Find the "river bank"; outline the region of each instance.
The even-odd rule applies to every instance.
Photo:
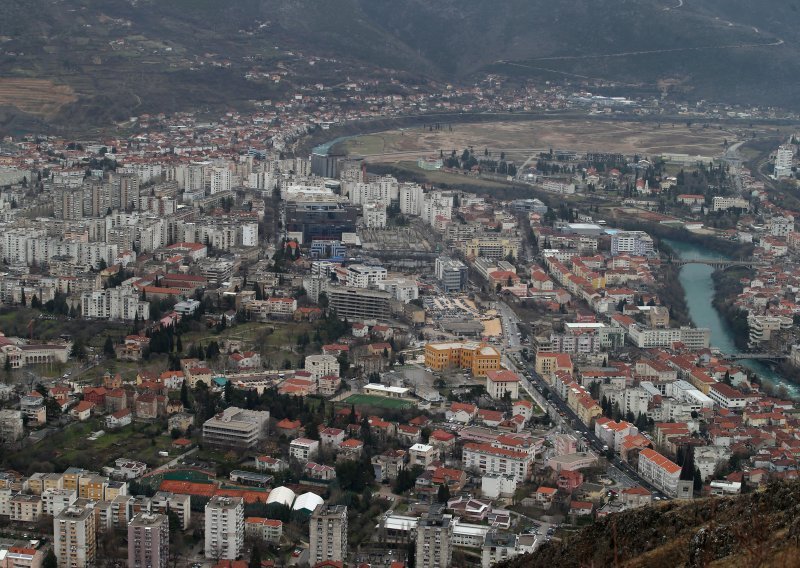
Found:
[[[737,347],[733,331],[720,313],[714,306],[715,286],[712,267],[701,264],[687,264],[680,269],[679,282],[683,289],[689,315],[696,327],[708,327],[711,331],[711,346],[724,354],[733,354],[741,351]],[[796,399],[800,398],[800,387],[761,362],[754,360],[741,360],[740,363],[755,374],[763,384],[769,388],[784,390],[789,397]],[[692,243],[664,239],[664,243],[670,248],[677,257],[683,260],[727,260],[727,256]]]

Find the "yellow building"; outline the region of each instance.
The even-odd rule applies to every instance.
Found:
[[[508,237],[497,235],[484,235],[466,240],[462,245],[465,256],[477,258],[482,257],[492,259],[503,259],[510,255],[518,259],[521,240],[519,237]]]
[[[88,476],[82,476],[79,481],[78,497],[99,501],[104,499],[105,493],[105,489],[108,479],[105,477],[97,475],[92,475]]]
[[[438,372],[454,367],[468,370],[476,377],[483,377],[490,371],[501,369],[501,355],[499,351],[486,343],[470,342],[450,342],[446,343],[430,343],[425,346],[425,365],[432,370]]]
[[[545,352],[541,352],[536,354],[535,371],[547,381],[552,384],[551,378],[556,371],[564,371],[572,374],[574,369],[570,355],[567,353]]]
[[[89,471],[74,467],[70,467],[63,474],[63,488],[78,491],[79,480],[82,476],[91,475]]]

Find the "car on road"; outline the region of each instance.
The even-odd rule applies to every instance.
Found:
[[[292,553],[292,557],[296,558],[302,555],[303,551],[303,549],[299,548],[295,548],[293,552]]]

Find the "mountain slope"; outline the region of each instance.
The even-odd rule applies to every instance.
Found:
[[[706,567],[731,568],[744,566],[777,567],[797,566],[800,561],[800,483],[773,482],[761,492],[733,497],[682,502],[677,501],[628,511],[602,519],[563,542],[547,542],[535,554],[521,556],[502,564],[500,568],[548,568],[554,566],[565,568],[613,566],[628,568],[649,568]]]
[[[706,98],[737,103],[800,107],[796,96],[800,66],[799,0],[575,0],[569,3],[540,0],[508,0],[498,3],[481,0],[113,0],[4,0],[0,5],[0,106],[16,102],[3,97],[2,77],[45,79],[71,87],[78,99],[54,111],[51,103],[40,114],[57,123],[102,124],[147,112],[201,109],[240,108],[252,99],[275,97],[317,80],[328,85],[358,77],[384,77],[397,72],[409,81],[467,81],[486,72],[501,72],[515,76],[583,82],[590,78],[614,82],[629,91],[654,92],[667,86],[690,99]],[[244,79],[246,74],[264,77],[277,70],[290,71],[282,82]],[[325,58],[313,67],[307,65],[307,55]]]

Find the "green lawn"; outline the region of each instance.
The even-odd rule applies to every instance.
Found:
[[[392,409],[401,409],[410,407],[414,404],[406,400],[402,400],[378,396],[377,395],[355,394],[344,400],[345,403],[358,406],[368,406]]]

